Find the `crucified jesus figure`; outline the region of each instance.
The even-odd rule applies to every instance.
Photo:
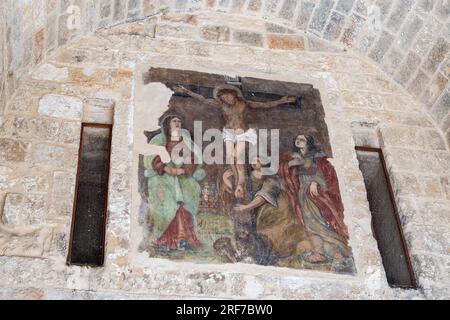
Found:
[[[269,109],[283,104],[296,102],[296,98],[285,96],[278,100],[266,102],[258,102],[246,100],[241,91],[237,87],[230,85],[220,85],[215,87],[213,95],[213,99],[208,99],[181,86],[175,87],[175,92],[188,95],[202,103],[220,107],[226,122],[223,134],[227,154],[233,156],[234,162],[232,169],[237,179],[236,186],[234,193],[236,198],[241,199],[245,197],[246,189],[246,177],[244,164],[238,163],[237,159],[241,159],[245,152],[245,143],[248,142],[254,145],[257,145],[257,134],[255,129],[248,127],[247,120],[247,114],[248,108],[261,109]],[[232,189],[231,185],[227,185],[228,189]]]

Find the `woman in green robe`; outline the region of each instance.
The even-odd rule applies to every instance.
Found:
[[[201,188],[198,182],[205,178],[206,174],[201,164],[196,164],[194,159],[201,159],[201,150],[193,143],[189,131],[182,128],[182,122],[180,117],[174,114],[169,114],[160,119],[161,131],[149,139],[149,143],[165,147],[171,158],[170,162],[164,163],[159,155],[144,156],[145,176],[148,180],[148,194],[151,207],[151,237],[158,247],[173,249],[181,248],[186,249],[202,246],[195,235],[195,217],[198,211],[201,192]]]

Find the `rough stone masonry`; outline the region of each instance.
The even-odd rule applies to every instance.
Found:
[[[286,299],[405,298],[449,299],[450,205],[449,99],[448,84],[449,14],[448,1],[288,1],[80,1],[5,1],[0,3],[0,47],[2,51],[0,85],[0,230],[0,298],[50,299],[55,298],[103,299],[116,298],[279,298]],[[138,250],[137,218],[132,211],[132,180],[133,109],[142,71],[151,66],[157,66],[313,84],[321,93],[334,156],[332,160],[338,174],[357,272],[354,276],[242,264],[230,265],[201,265],[149,259]],[[93,115],[92,110],[106,110],[114,117],[106,245],[106,264],[101,269],[66,266],[81,122]],[[388,286],[375,239],[372,235],[370,214],[363,180],[353,147],[360,143],[383,148],[418,284],[418,290],[393,289]],[[69,2],[80,6],[83,19],[80,30],[68,30],[66,22]],[[99,118],[103,112],[93,112]]]

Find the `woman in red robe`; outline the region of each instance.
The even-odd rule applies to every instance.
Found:
[[[285,155],[281,158],[279,174],[283,189],[287,192],[292,208],[300,222],[306,229],[311,246],[311,250],[302,256],[303,261],[310,263],[324,263],[330,260],[342,260],[350,257],[351,253],[348,243],[348,231],[344,221],[343,209],[336,172],[324,153],[317,149],[311,136],[300,134],[294,139],[294,151]]]

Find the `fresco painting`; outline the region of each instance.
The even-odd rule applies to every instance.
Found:
[[[143,75],[144,84],[162,83],[173,92],[165,112],[160,115],[158,130],[143,129],[136,134],[144,135],[148,144],[164,148],[170,157],[164,160],[157,154],[139,153],[138,178],[140,204],[139,208],[140,222],[144,235],[140,248],[148,253],[149,257],[200,263],[243,263],[354,274],[355,270],[347,228],[344,222],[344,211],[336,172],[329,159],[333,157],[319,91],[311,85],[235,76],[235,77],[181,70],[153,68]],[[222,146],[213,152],[214,158],[224,160],[213,163],[204,161],[205,153],[211,153],[211,144],[196,141],[196,124],[201,123],[200,136],[213,129],[221,133],[209,143]],[[260,151],[262,129],[267,130],[270,142],[265,153]],[[276,170],[268,170],[275,152],[277,156]],[[248,150],[252,147],[259,151],[254,155]]]

